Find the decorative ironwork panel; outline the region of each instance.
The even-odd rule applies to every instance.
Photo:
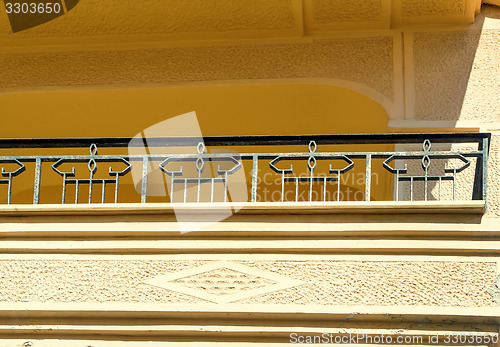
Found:
[[[66,201],[67,189],[68,185],[75,185],[75,197],[74,201],[76,205],[79,200],[81,186],[86,185],[88,186],[88,203],[92,203],[95,186],[101,186],[101,203],[106,202],[106,186],[110,184],[114,185],[114,202],[118,203],[119,177],[128,173],[131,169],[131,164],[123,158],[103,158],[98,155],[97,145],[92,144],[89,149],[90,155],[89,159],[76,157],[71,159],[60,159],[52,165],[53,170],[63,177],[62,201],[63,205]],[[75,178],[75,169],[74,166],[70,172],[63,172],[58,169],[62,164],[69,163],[81,163],[83,162],[87,162],[88,174],[88,178]],[[122,171],[113,171],[112,167],[108,167],[108,173],[111,178],[95,178],[98,167],[98,162],[106,163],[117,162],[124,163],[126,166]]]
[[[452,192],[453,200],[455,200],[456,188],[456,174],[463,171],[470,166],[470,161],[460,154],[443,154],[431,152],[431,141],[427,138],[423,143],[423,150],[421,156],[412,154],[398,154],[392,155],[383,162],[384,168],[395,175],[395,200],[399,201],[399,182],[409,182],[410,192],[410,200],[414,201],[414,182],[423,182],[424,186],[424,201],[428,200],[428,189],[429,182],[438,182],[438,195],[437,199],[441,200],[442,181],[452,181]],[[429,172],[432,158],[443,159],[460,159],[464,164],[458,168],[449,168],[447,162],[445,166],[443,175],[430,175]],[[421,161],[422,175],[407,175],[408,171],[408,167],[405,162],[404,168],[398,169],[391,167],[389,163],[399,160],[408,160],[411,159],[417,159]],[[451,175],[446,174],[451,173]]]
[[[180,155],[178,156],[172,155],[160,163],[159,168],[170,177],[170,201],[174,202],[175,189],[180,184],[183,189],[183,203],[188,202],[188,184],[192,183],[196,185],[196,202],[200,202],[201,190],[202,185],[206,184],[210,185],[210,202],[214,202],[215,184],[220,183],[224,186],[223,197],[223,201],[228,202],[228,176],[233,174],[242,167],[241,163],[233,157],[229,156],[226,157],[222,156],[212,157],[208,155],[204,144],[200,142],[197,146],[197,155]],[[185,162],[195,164],[196,177],[187,177],[184,167],[180,166],[179,170],[170,170],[165,167],[169,164],[175,162]],[[201,175],[205,172],[206,164],[214,163],[214,161],[220,162],[225,161],[235,164],[229,169],[222,169],[218,163],[216,172],[218,176],[214,177],[209,172],[209,177],[204,177]]]
[[[147,146],[155,151],[126,152],[130,147],[145,148],[145,142],[132,138],[57,139],[0,139],[0,183],[2,203],[13,204],[26,203],[26,196],[36,204],[52,200],[54,180],[62,184],[62,203],[67,203],[75,192],[74,202],[118,202],[118,192],[127,189],[124,185],[129,185],[127,202],[147,202],[148,188],[156,188],[153,177],[160,177],[164,188],[165,178],[171,193],[151,200],[165,202],[220,202],[235,201],[231,188],[235,181],[249,174],[250,179],[241,184],[246,193],[237,198],[253,202],[259,201],[263,189],[262,174],[272,175],[276,182],[270,185],[276,194],[262,201],[275,202],[298,201],[303,202],[340,200],[340,190],[349,187],[344,178],[362,175],[362,182],[355,182],[356,189],[364,194],[364,200],[370,201],[373,192],[384,190],[386,199],[394,190],[394,200],[441,199],[442,194],[451,198],[486,200],[489,140],[491,135],[484,133],[448,133],[444,134],[385,134],[206,137],[200,142],[200,137],[147,138]],[[84,155],[38,155],[44,148],[58,149],[87,148],[90,152]],[[380,149],[380,145],[424,146],[417,150],[396,151],[387,146],[381,151],[374,151],[375,146]],[[15,155],[17,149],[24,150],[36,147],[37,155]],[[386,174],[384,186],[371,177],[374,172]],[[111,148],[113,155],[98,154],[98,148]],[[297,152],[289,150],[298,146],[307,146],[308,150]],[[194,146],[198,149],[194,153],[186,154],[185,148]],[[434,144],[446,145],[445,150],[432,150]],[[408,190],[408,197],[403,197],[400,192],[401,187]],[[308,195],[299,199],[299,189]],[[294,194],[294,198],[285,198],[285,192]],[[347,151],[354,144],[359,151]],[[455,151],[455,144],[466,146]],[[329,194],[336,192],[337,198],[329,198]],[[232,152],[217,152],[218,147]],[[469,173],[473,179],[462,180]],[[313,198],[313,191],[320,194],[318,198]],[[416,194],[415,185],[423,191]],[[442,168],[441,161],[448,161]],[[448,165],[452,161],[460,165]],[[8,194],[4,200],[4,188]],[[47,170],[52,174],[41,174]],[[463,184],[469,184],[465,190]]]
[[[281,175],[281,201],[284,201],[285,191],[285,182],[294,182],[295,186],[295,201],[299,201],[299,182],[306,182],[309,184],[308,193],[309,201],[312,201],[313,189],[313,182],[322,182],[322,201],[326,201],[327,189],[327,182],[337,182],[337,201],[340,201],[340,176],[353,168],[354,162],[344,155],[322,155],[316,152],[317,148],[317,145],[315,141],[311,141],[308,146],[309,154],[285,154],[277,157],[268,164],[272,170]],[[307,167],[310,174],[307,176],[298,176],[294,174],[293,165],[292,165],[287,169],[280,169],[275,165],[286,159],[291,160],[307,160]],[[334,176],[321,175],[315,175],[318,160],[344,160],[347,164],[343,169],[333,169],[330,163],[328,173]]]

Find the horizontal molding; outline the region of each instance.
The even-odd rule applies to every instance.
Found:
[[[195,319],[203,321],[210,319],[226,320],[234,323],[238,320],[258,321],[262,320],[293,321],[299,321],[304,322],[310,320],[324,321],[377,322],[420,322],[424,320],[428,323],[467,323],[500,324],[500,311],[498,307],[450,307],[428,306],[358,306],[310,305],[218,304],[204,304],[188,305],[182,304],[134,303],[0,303],[0,317],[13,317],[17,319],[32,318],[102,318],[135,319],[139,318],[180,319]]]
[[[201,224],[199,230],[181,234],[177,223],[174,218],[166,216],[147,218],[143,216],[118,218],[117,216],[105,217],[80,216],[76,217],[59,216],[47,217],[14,217],[0,218],[0,237],[5,241],[80,240],[95,241],[121,238],[123,240],[167,240],[175,239],[182,240],[206,240],[221,239],[225,240],[274,239],[341,239],[350,238],[407,239],[494,240],[500,239],[500,218],[471,217],[462,215],[401,215],[345,215],[336,217],[315,215],[309,216],[280,216],[276,215],[260,216],[232,217],[227,220],[209,225]]]
[[[500,241],[476,241],[400,240],[296,240],[248,240],[244,241],[232,240],[160,240],[148,241],[138,240],[120,241],[116,240],[104,241],[1,241],[0,246],[0,254],[143,254],[274,254],[404,254],[427,255],[440,254],[447,255],[498,256],[500,252]]]
[[[497,256],[500,251],[500,228],[499,219],[486,217],[479,213],[484,206],[484,201],[451,202],[415,202],[289,203],[278,204],[254,203],[243,205],[238,213],[217,223],[207,224],[203,221],[190,223],[193,231],[181,234],[174,215],[179,212],[196,214],[196,218],[222,210],[227,210],[230,204],[102,204],[80,205],[18,205],[2,206],[0,216],[0,254],[160,254],[170,255],[193,254],[332,254],[437,255],[478,256],[482,257]]]
[[[351,213],[373,214],[416,213],[459,213],[480,214],[484,213],[485,204],[484,200],[472,200],[470,201],[386,201],[312,202],[276,202],[270,203],[266,202],[222,203],[145,203],[89,204],[72,204],[4,205],[0,206],[0,216],[60,215],[106,215],[129,214],[133,215],[186,213],[199,214],[211,213],[216,214],[221,211],[225,212],[230,208],[238,210],[238,214],[328,214]]]
[[[349,336],[349,334],[356,336],[360,335],[360,341],[364,340],[366,335],[379,338],[382,334],[386,336],[412,336],[417,335],[422,337],[424,342],[428,342],[429,338],[438,336],[441,344],[447,334],[451,336],[450,329],[453,328],[453,333],[458,331],[463,335],[470,333],[484,337],[488,333],[492,339],[493,334],[497,334],[496,328],[492,325],[486,326],[472,325],[441,325],[439,330],[395,329],[385,328],[374,329],[364,328],[361,323],[355,328],[308,327],[298,326],[253,326],[205,324],[201,325],[122,325],[56,325],[38,324],[36,325],[0,325],[0,335],[30,335],[39,337],[62,336],[68,337],[75,336],[79,339],[83,337],[127,337],[136,339],[141,337],[148,340],[167,339],[171,341],[180,340],[198,339],[216,341],[231,340],[235,342],[246,341],[261,341],[265,338],[268,342],[285,341],[290,341],[290,336],[315,336],[325,334],[329,336]]]
[[[180,347],[178,346],[193,347],[193,341],[185,342],[178,341],[172,342],[163,340],[157,341],[149,341],[152,339],[147,339],[147,341],[139,341],[135,339],[132,341],[123,341],[123,338],[117,338],[120,340],[89,337],[82,336],[75,341],[74,337],[59,338],[49,337],[41,339],[38,333],[36,338],[30,337],[29,341],[33,343],[33,346],[40,347],[59,347],[78,346],[107,347],[111,346],[115,347],[119,346],[128,347]],[[235,347],[235,342],[206,342],[196,341],[196,347]],[[27,337],[20,339],[18,333],[15,338],[2,338],[2,343],[6,346],[20,346],[28,340]],[[254,342],[247,343],[239,341],[237,343],[237,347],[269,347],[269,342],[256,343]],[[273,343],[271,347],[290,347],[290,342],[285,343]],[[359,344],[358,347],[373,347],[373,345],[367,345]]]
[[[317,255],[303,254],[178,254],[174,255],[170,254],[157,255],[145,254],[128,255],[130,254],[98,255],[56,254],[0,254],[0,261],[42,261],[46,260],[55,261],[148,261],[243,261],[304,261],[302,262],[333,261],[394,262],[439,262],[472,263],[476,262],[483,263],[495,263],[500,265],[498,257],[485,257],[463,256],[449,255],[445,256],[405,255],[351,255],[347,254],[337,255],[327,255],[321,254]],[[500,266],[497,272],[500,273]]]

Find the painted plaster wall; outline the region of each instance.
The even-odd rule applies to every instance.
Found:
[[[239,294],[231,303],[246,305],[258,304],[281,305],[351,305],[391,306],[418,305],[449,307],[498,307],[487,292],[496,278],[496,262],[410,261],[376,261],[372,260],[348,261],[278,261],[262,260],[229,262],[244,265],[236,271],[220,268],[209,271],[203,270],[202,265],[217,263],[216,261],[160,260],[123,260],[103,260],[91,255],[88,260],[51,260],[48,255],[44,260],[0,260],[0,270],[5,274],[0,280],[1,287],[0,302],[5,303],[27,302],[46,303],[169,303],[181,304],[214,303],[202,295],[207,292],[219,298],[229,295]],[[170,289],[167,279],[154,286],[147,281],[166,274],[173,275],[179,274],[179,278],[169,283],[182,281],[182,285]],[[272,290],[272,285],[280,280],[274,277],[279,275],[299,282],[279,290]],[[252,286],[270,290],[257,294],[251,290]],[[195,271],[199,268],[199,273],[182,274],[188,270]],[[263,275],[251,273],[253,269],[262,271]]]
[[[122,43],[109,45],[76,44],[72,46],[12,47],[0,48],[0,89],[3,98],[10,101],[43,91],[59,97],[69,90],[86,89],[96,93],[104,89],[124,89],[130,91],[137,87],[194,86],[206,83],[281,81],[291,83],[318,81],[365,91],[385,107],[391,118],[410,121],[477,121],[482,129],[495,129],[499,120],[499,39],[497,22],[500,17],[500,9],[486,6],[472,27],[398,28],[391,31],[351,33],[331,33],[322,37],[312,36],[245,42],[139,43]],[[494,283],[497,273],[497,258],[471,261],[441,260],[436,256],[430,261],[412,261],[407,259],[388,262],[364,261],[361,256],[355,261],[298,261],[246,260],[239,263],[305,281],[305,285],[243,299],[239,302],[246,305],[311,304],[383,306],[411,305],[413,310],[423,310],[420,305],[466,309],[499,308],[486,291]],[[195,268],[209,262],[202,260],[131,261],[87,260],[83,261],[53,260],[50,255],[40,260],[1,260],[0,265],[8,275],[1,278],[5,282],[0,300],[7,304],[27,302],[31,303],[170,303],[193,304],[204,303],[203,299],[164,289],[153,289],[142,282],[149,277]],[[337,2],[316,1],[314,25],[308,27],[312,33],[322,32],[328,25],[359,18],[366,22],[382,20],[385,9],[375,10],[378,3],[367,1],[359,8],[342,7],[344,12],[336,11]],[[241,20],[244,30],[296,30],[297,18],[290,2],[282,1],[266,7],[258,21]],[[402,1],[401,17],[425,17],[437,13],[461,16],[468,11],[467,2],[455,1],[452,6],[444,6],[442,1]],[[235,31],[236,25],[219,13],[217,6],[204,14],[208,19],[214,14],[221,20],[214,22],[201,22],[188,18],[155,34],[212,30]],[[489,163],[489,217],[500,216],[499,135],[494,132]],[[141,34],[157,30],[161,17],[154,15],[151,22],[131,22],[125,33]],[[66,36],[70,15],[53,31],[40,29],[39,36]],[[103,32],[96,21],[83,34],[93,36],[123,33],[109,28]],[[54,110],[61,117],[68,113],[68,109]],[[232,18],[242,15],[239,9],[230,12]],[[7,137],[9,133],[7,128],[0,136]],[[468,248],[480,247],[472,241]],[[86,107],[77,104],[80,113]],[[346,268],[357,275],[346,274]],[[215,272],[214,280],[221,276]],[[470,182],[470,175],[463,180]],[[153,107],[161,108],[160,102]],[[298,124],[297,131],[304,129]]]
[[[414,64],[415,118],[421,120],[445,120],[449,121],[466,120],[471,120],[489,123],[498,123],[500,119],[500,68],[498,62],[500,58],[500,49],[498,43],[500,39],[500,10],[495,7],[485,7],[481,15],[473,26],[467,30],[414,32],[412,38]]]

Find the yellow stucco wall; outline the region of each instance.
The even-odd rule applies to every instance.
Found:
[[[325,85],[303,84],[258,84],[254,85],[228,84],[229,85],[159,88],[95,89],[84,89],[53,91],[19,92],[0,94],[0,100],[4,117],[0,137],[7,138],[66,137],[108,137],[133,136],[142,130],[166,119],[195,110],[204,136],[229,135],[254,135],[374,133],[386,132],[389,118],[383,107],[370,98],[349,89]]]

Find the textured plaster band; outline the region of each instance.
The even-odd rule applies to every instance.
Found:
[[[393,101],[393,36],[379,36],[375,37],[313,40],[313,42],[278,44],[196,47],[184,47],[157,49],[88,51],[0,54],[0,61],[3,67],[0,82],[0,89],[53,86],[108,85],[228,80],[298,78],[332,78],[346,80],[366,85],[378,91],[389,99]]]
[[[224,271],[224,266],[207,270],[206,266],[214,261],[177,260],[1,260],[0,265],[0,302],[34,302],[57,303],[71,302],[104,303],[120,302],[137,303],[205,303],[210,302],[196,295],[196,291],[205,291],[211,295],[235,295],[238,299],[233,303],[248,304],[385,305],[414,305],[480,307],[496,305],[486,291],[496,279],[496,262],[408,261],[236,261]],[[169,282],[162,284],[163,288],[147,283],[153,279],[175,273],[175,291],[167,289]],[[259,292],[269,292],[256,295],[254,289],[284,283],[284,278],[296,283],[290,287],[275,291],[271,288]],[[185,285],[187,290],[183,294],[178,285]]]
[[[381,0],[367,0],[360,2],[348,2],[336,0],[315,0],[313,3],[313,17],[315,23],[320,24],[339,22],[347,22],[376,21],[381,19],[382,12],[381,5]]]
[[[39,27],[17,36],[20,37],[41,37],[54,36],[59,37],[70,36],[74,37],[81,36],[123,35],[130,34],[161,34],[240,31],[251,30],[276,30],[292,28],[295,24],[296,18],[294,17],[293,0],[220,0],[216,1],[196,0],[183,1],[173,0],[148,0],[120,2],[107,2],[104,7],[101,0],[84,0],[78,6],[78,11],[71,12],[57,20],[57,24]],[[0,19],[0,36],[11,34],[10,28]]]
[[[449,15],[457,15],[465,13],[466,4],[466,0],[401,0],[402,16],[405,17],[426,16],[433,15],[440,16],[448,14]]]

